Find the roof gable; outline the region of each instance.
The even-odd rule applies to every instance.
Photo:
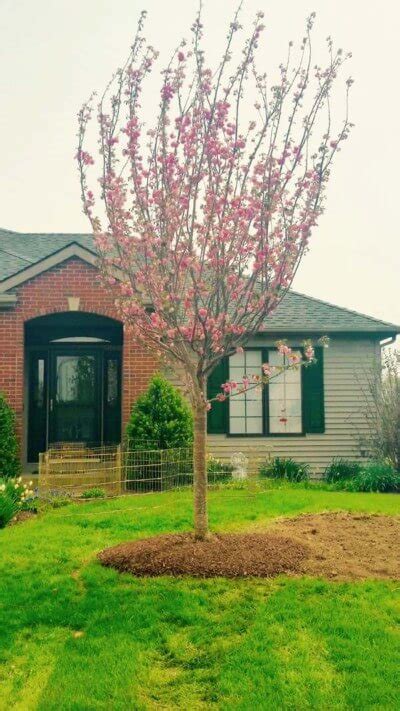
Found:
[[[78,258],[94,267],[98,267],[98,260],[96,255],[92,252],[75,243],[71,243],[58,251],[53,253],[37,262],[32,263],[0,282],[0,296],[14,289],[30,279],[32,279],[46,271],[73,257]]]
[[[94,255],[96,254],[92,235],[86,234],[56,234],[50,233],[24,234],[0,229],[0,288],[5,280],[24,270],[31,265],[36,264],[53,254],[58,252],[72,244],[78,245]]]

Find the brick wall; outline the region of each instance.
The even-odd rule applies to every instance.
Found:
[[[72,258],[21,285],[17,290],[18,302],[15,308],[5,311],[0,311],[0,391],[4,392],[10,404],[16,412],[18,433],[22,439],[24,416],[24,325],[26,321],[39,316],[68,311],[68,296],[80,297],[79,311],[106,316],[119,320],[110,292],[105,290],[98,280],[95,268],[76,258]],[[126,423],[132,403],[146,389],[149,379],[157,368],[157,361],[147,350],[134,342],[124,331],[122,389],[122,428]]]

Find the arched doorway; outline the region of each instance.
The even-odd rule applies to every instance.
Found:
[[[121,357],[123,333],[122,324],[110,318],[93,314],[78,312],[67,312],[38,317],[25,323],[26,393],[28,418],[27,427],[27,462],[37,462],[39,452],[45,451],[51,444],[62,442],[80,442],[95,446],[120,442],[121,434]]]

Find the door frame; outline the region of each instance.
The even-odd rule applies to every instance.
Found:
[[[90,343],[58,343],[45,346],[34,345],[25,347],[25,409],[26,413],[24,431],[26,465],[30,467],[38,463],[29,459],[30,445],[30,430],[29,423],[31,412],[32,385],[31,380],[32,358],[39,354],[45,356],[45,398],[46,414],[45,418],[46,424],[45,441],[47,450],[51,441],[50,403],[56,358],[56,354],[80,353],[85,352],[95,353],[98,364],[98,403],[100,423],[99,430],[99,444],[104,444],[105,422],[105,366],[108,354],[113,353],[117,357],[118,363],[120,411],[120,425],[122,421],[122,398],[123,386],[122,382],[123,372],[123,350],[122,346],[105,343],[94,344]]]

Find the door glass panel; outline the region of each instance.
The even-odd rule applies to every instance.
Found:
[[[57,403],[65,403],[94,404],[95,395],[95,360],[94,356],[86,355],[80,356],[57,356]]]
[[[47,415],[46,394],[47,358],[45,354],[35,353],[30,354],[29,377],[29,406],[28,429],[28,462],[38,462],[38,453],[46,451],[46,419]]]
[[[39,358],[37,362],[37,380],[35,384],[35,392],[34,396],[35,402],[37,408],[43,408],[44,404],[44,365],[45,363],[44,358]]]
[[[107,387],[107,391],[106,395],[107,405],[111,406],[115,405],[118,398],[118,361],[115,359],[107,359],[107,372],[106,377]]]
[[[109,444],[119,443],[121,439],[121,358],[120,353],[108,353],[105,359],[104,368],[104,426],[103,431],[104,443]]]
[[[82,354],[56,355],[55,380],[55,404],[53,441],[78,441],[96,443],[99,438],[99,411],[98,407],[99,399],[96,359],[95,355]]]

